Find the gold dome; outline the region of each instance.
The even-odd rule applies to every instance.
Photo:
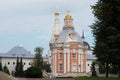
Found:
[[[59,15],[59,12],[58,9],[55,13],[55,15]]]
[[[70,12],[68,11],[65,17],[65,18],[70,19],[71,17]]]

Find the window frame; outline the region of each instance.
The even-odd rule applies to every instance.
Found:
[[[76,53],[72,53],[72,59],[76,59]]]
[[[59,54],[59,58],[62,59],[63,57],[63,53],[61,51]]]
[[[63,71],[63,64],[61,63],[59,63],[59,71]]]

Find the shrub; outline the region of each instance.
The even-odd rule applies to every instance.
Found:
[[[8,74],[10,74],[10,73],[6,65],[5,65],[3,69],[3,73],[4,72]]]
[[[25,72],[25,77],[30,78],[41,78],[42,76],[42,70],[38,67],[32,67],[28,68]]]

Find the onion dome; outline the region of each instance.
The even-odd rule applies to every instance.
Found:
[[[58,9],[55,13],[55,15],[59,15],[59,12]]]
[[[68,11],[65,17],[65,18],[69,19],[72,18],[72,17],[69,11]]]

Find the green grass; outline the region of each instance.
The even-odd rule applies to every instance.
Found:
[[[120,80],[120,78],[109,78],[97,77],[78,77],[74,80]]]

